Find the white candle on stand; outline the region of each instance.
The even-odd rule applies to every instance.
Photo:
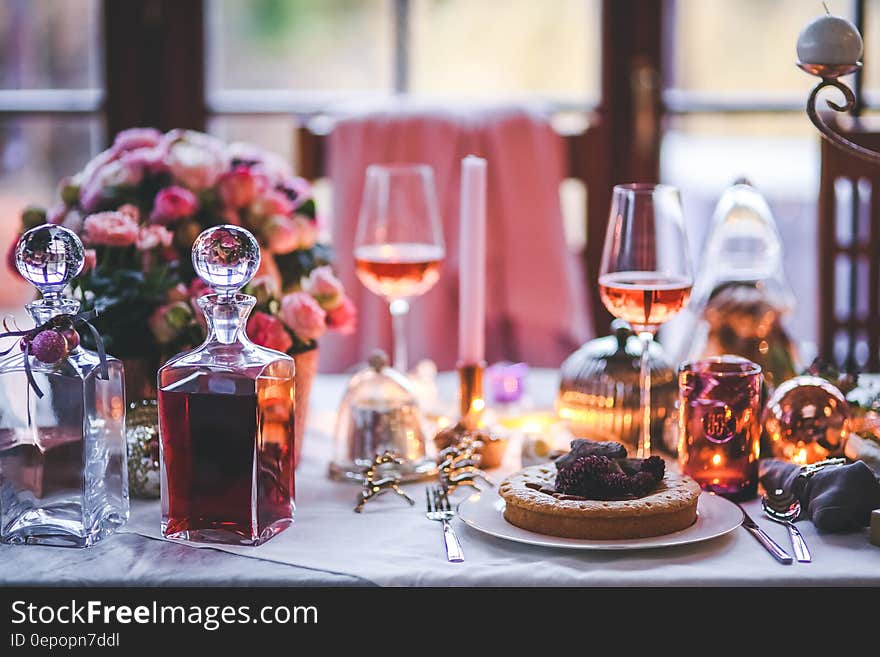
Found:
[[[469,154],[462,161],[461,184],[459,265],[459,361],[465,365],[477,364],[485,360],[485,306],[486,282],[486,160]]]

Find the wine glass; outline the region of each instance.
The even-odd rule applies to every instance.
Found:
[[[440,267],[445,255],[444,242],[440,223],[432,167],[422,164],[368,165],[354,246],[357,276],[368,290],[387,299],[392,318],[393,340],[393,367],[400,372],[407,372],[407,351],[405,335],[405,319],[410,307],[409,300],[427,292],[439,279]]]
[[[693,280],[679,192],[676,188],[666,185],[642,184],[627,184],[614,186],[611,208],[600,269],[599,284],[602,301],[611,314],[628,322],[642,341],[640,378],[642,426],[637,452],[638,458],[648,458],[651,453],[651,413],[650,348],[657,329],[685,306],[690,296]]]

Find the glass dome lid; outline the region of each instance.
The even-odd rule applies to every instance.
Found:
[[[752,186],[745,182],[739,182],[725,190],[715,208],[693,292],[692,308],[696,309],[705,306],[714,292],[729,283],[750,283],[760,288],[777,309],[789,310],[794,306],[794,297],[784,273],[782,242],[772,213],[764,197]]]

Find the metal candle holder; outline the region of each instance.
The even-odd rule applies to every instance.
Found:
[[[842,64],[822,64],[806,63],[798,61],[797,65],[804,71],[821,79],[809,96],[806,108],[807,115],[825,139],[842,150],[856,156],[865,161],[880,164],[880,152],[866,148],[846,138],[836,131],[823,120],[817,109],[818,93],[824,88],[833,87],[842,93],[846,102],[842,105],[826,99],[827,106],[837,112],[845,112],[852,111],[856,105],[856,100],[854,92],[838,78],[842,76],[856,72],[862,68],[862,62]]]

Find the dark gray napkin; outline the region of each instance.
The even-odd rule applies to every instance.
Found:
[[[871,510],[880,507],[880,484],[869,467],[860,461],[841,466],[825,468],[808,477],[799,477],[800,466],[775,459],[765,459],[760,462],[759,479],[766,492],[780,488],[793,493],[801,503],[802,509],[801,517],[809,518],[820,532],[843,532],[869,525]]]

